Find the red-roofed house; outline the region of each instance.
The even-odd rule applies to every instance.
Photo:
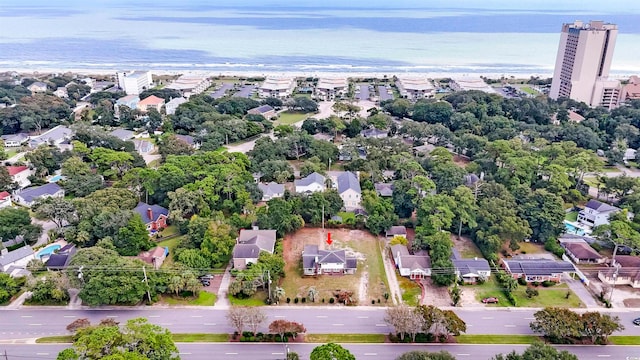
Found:
[[[27,187],[32,184],[28,178],[34,173],[27,166],[21,165],[23,166],[6,166],[7,171],[12,178],[13,182],[17,184],[21,188]]]
[[[159,112],[160,112],[165,103],[165,100],[154,95],[145,98],[139,102],[138,102],[137,106],[139,110],[145,112],[149,110],[150,108],[154,108]]]
[[[9,192],[3,191],[4,192],[0,192],[0,208],[3,208],[11,206],[11,196]]]
[[[158,246],[155,248],[148,251],[141,252],[137,257],[139,259],[149,264],[153,265],[156,270],[161,267],[165,259],[168,254],[168,248]]]

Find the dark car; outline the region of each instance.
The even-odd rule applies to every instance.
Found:
[[[482,303],[489,304],[499,303],[498,302],[498,298],[493,297],[490,297],[482,299]]]
[[[633,320],[633,324],[637,326],[640,326],[640,318],[637,318]]]

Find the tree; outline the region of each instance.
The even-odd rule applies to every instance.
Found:
[[[456,202],[456,206],[453,211],[458,221],[458,237],[460,237],[462,232],[462,225],[464,224],[472,229],[477,226],[476,217],[477,206],[471,189],[465,186],[460,186],[453,190],[453,197]]]
[[[337,344],[333,343],[330,343],[318,346],[313,349],[310,355],[310,360],[354,360],[356,359],[354,355],[350,353],[350,351]]]
[[[536,312],[534,315],[535,320],[529,324],[532,332],[539,333],[548,338],[555,343],[565,343],[570,342],[574,339],[580,337],[582,324],[581,323],[580,315],[568,309],[551,307]]]
[[[308,290],[308,297],[311,302],[315,302],[318,297],[319,294],[316,288],[312,286]]]
[[[98,167],[101,173],[107,177],[114,176],[121,178],[133,166],[134,158],[130,153],[123,151],[118,151],[100,147],[98,147],[93,149],[89,157]]]
[[[572,354],[565,350],[559,351],[555,348],[549,345],[540,342],[536,342],[529,346],[522,354],[518,354],[514,351],[506,355],[498,354],[490,360],[578,360],[577,356]]]
[[[246,314],[247,307],[235,306],[231,306],[228,311],[226,317],[228,321],[230,326],[234,328],[238,334],[242,334],[244,329],[247,325],[247,321]]]
[[[59,228],[63,227],[66,224],[73,223],[76,219],[76,209],[72,202],[62,197],[46,197],[48,198],[38,199],[32,208],[35,212],[37,217],[46,219],[51,221]]]
[[[33,243],[36,241],[42,230],[41,226],[36,224],[32,224],[28,210],[21,208],[8,208],[0,209],[0,238],[4,241],[14,239],[18,236],[23,236],[25,241],[29,243]]]
[[[432,352],[422,351],[410,351],[403,354],[396,358],[396,360],[455,360],[456,358],[447,351]]]
[[[61,153],[57,147],[42,145],[32,151],[27,153],[25,157],[33,166],[36,170],[36,176],[43,178],[47,175],[52,174],[59,169],[64,159],[65,155]]]
[[[462,293],[462,289],[455,283],[453,287],[449,290],[450,294],[453,304],[453,306],[458,306],[459,302],[460,302]]]
[[[170,134],[163,138],[162,138],[159,144],[159,152],[164,160],[168,155],[189,155],[194,152],[194,148],[189,144],[172,134]]]
[[[284,342],[285,336],[289,333],[294,339],[298,334],[306,332],[306,330],[302,324],[296,322],[284,320],[274,320],[269,326],[269,332],[280,335],[281,340]]]
[[[0,166],[0,190],[3,191],[11,190],[14,188],[15,184],[14,185],[13,179],[10,175],[6,167],[2,166],[1,168]]]
[[[128,320],[124,328],[108,323],[81,329],[76,333],[72,347],[60,353],[57,359],[73,359],[84,360],[105,359],[156,360],[168,360],[179,359],[178,350],[173,341],[171,333],[167,330],[149,323],[143,318]]]
[[[119,228],[117,235],[114,239],[114,244],[119,254],[127,256],[133,256],[137,255],[142,251],[150,250],[154,245],[153,241],[150,239],[148,231],[139,214],[135,214],[130,217],[125,227]]]
[[[78,330],[90,327],[91,325],[90,321],[86,318],[79,318],[70,323],[66,328],[68,332],[76,333]]]
[[[267,317],[265,313],[261,309],[257,307],[247,307],[245,310],[245,320],[246,324],[250,330],[253,334],[255,336],[257,332],[259,327],[266,321]]]
[[[619,317],[601,313],[599,312],[586,312],[581,315],[581,319],[583,324],[583,336],[589,337],[592,343],[597,344],[607,344],[608,336],[617,331],[624,330],[624,326],[621,325]]]
[[[296,230],[304,225],[304,221],[300,216],[293,213],[292,205],[284,199],[276,198],[269,201],[268,202],[266,207],[259,208],[257,212],[257,221],[260,228],[271,229],[276,229],[278,236],[284,236],[285,234]]]
[[[405,334],[410,334],[412,341],[415,341],[415,336],[423,329],[424,321],[416,312],[416,308],[411,308],[404,304],[397,306],[387,308],[384,320],[385,322],[393,327],[396,333],[400,335],[401,340],[404,340]]]
[[[0,273],[0,304],[3,304],[9,300],[14,295],[19,291],[20,287],[14,278],[13,278],[8,274],[4,273]]]
[[[417,314],[424,320],[423,325],[423,329],[425,333],[431,333],[437,337],[450,334],[458,336],[461,333],[466,332],[466,325],[452,310],[442,310],[432,305],[427,306],[421,305],[416,308]]]

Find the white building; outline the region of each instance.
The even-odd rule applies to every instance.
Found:
[[[345,78],[320,78],[316,86],[315,91],[315,95],[318,99],[326,101],[335,99],[343,96],[347,94],[348,88],[348,80]]]
[[[296,193],[306,193],[321,192],[326,189],[326,178],[318,173],[314,172],[306,177],[298,180],[295,180],[294,183]]]
[[[182,97],[178,97],[173,99],[172,99],[168,102],[165,105],[165,110],[167,115],[174,115],[178,107],[182,104],[186,103],[188,101],[184,98]]]
[[[353,172],[345,171],[336,176],[332,181],[344,203],[344,206],[347,211],[352,211],[361,208],[361,189],[358,177]]]
[[[287,78],[267,77],[261,86],[259,87],[258,94],[261,98],[275,97],[276,98],[285,98],[292,95],[296,85],[295,79],[291,78]]]
[[[23,188],[32,184],[29,178],[34,172],[26,166],[23,165],[19,166],[6,166],[7,171],[11,177],[13,182],[17,184],[19,188]]]
[[[431,98],[435,96],[435,88],[429,80],[425,78],[400,78],[396,81],[396,85],[401,96],[410,100],[417,100],[425,98]]]
[[[579,224],[585,225],[591,227],[595,227],[601,225],[609,224],[609,218],[611,215],[621,211],[621,209],[601,202],[597,200],[589,200],[584,209],[579,212],[577,220]],[[629,214],[629,216],[633,217],[633,214]]]
[[[145,90],[149,89],[152,84],[152,76],[150,72],[137,72],[121,72],[117,73],[118,84],[121,89],[125,91],[129,95],[138,95]]]
[[[479,78],[465,77],[460,78],[452,79],[449,84],[452,90],[457,91],[466,91],[475,90],[482,91],[488,93],[497,93],[492,87],[485,83],[483,79]]]
[[[73,130],[61,125],[55,127],[36,137],[32,137],[28,144],[32,148],[36,148],[43,144],[51,144],[57,147],[63,149],[68,147],[62,145],[71,139],[74,133]]]
[[[8,273],[11,268],[25,268],[29,261],[35,258],[34,250],[29,246],[24,246],[22,247],[10,252],[6,249],[0,250],[0,271]]]
[[[601,21],[593,21],[586,23],[575,21],[576,22],[563,24],[560,39],[556,60],[553,78],[549,95],[551,99],[568,98],[586,103],[592,106],[598,106],[602,103],[608,104],[612,101],[608,99],[613,93],[613,88],[618,88],[619,93],[619,85],[615,86],[607,81],[596,86],[597,82],[608,78],[618,31],[617,25],[605,23]]]
[[[284,196],[284,185],[273,182],[268,183],[259,183],[258,188],[262,191],[263,195],[262,197],[262,201],[268,201],[274,198],[279,198]]]
[[[190,96],[199,94],[203,92],[210,87],[212,83],[206,76],[194,74],[184,74],[170,84],[166,86],[167,89],[171,89],[179,91],[187,100]]]
[[[64,197],[64,191],[61,187],[54,183],[48,183],[40,186],[28,188],[18,191],[14,192],[13,197],[13,201],[18,204],[28,207],[31,207],[36,200],[45,198],[54,197]]]

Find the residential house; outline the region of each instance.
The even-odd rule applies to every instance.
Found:
[[[13,182],[20,188],[24,188],[32,184],[29,178],[34,172],[27,166],[22,165],[20,166],[6,166],[7,171],[11,177]]]
[[[598,278],[604,283],[608,285],[628,285],[636,289],[640,288],[640,257],[629,255],[616,255],[612,261],[613,262],[612,267],[607,270],[598,271]]]
[[[148,72],[137,72],[134,71],[130,72],[121,72],[117,73],[117,78],[119,87],[129,95],[138,95],[144,91],[150,88],[153,82],[151,73],[147,71]]]
[[[161,230],[167,227],[167,222],[169,211],[165,208],[159,205],[150,205],[143,202],[139,202],[137,206],[132,210],[141,216],[143,222],[146,226],[148,231],[153,232]]]
[[[240,270],[244,269],[251,263],[257,263],[260,253],[264,251],[273,255],[276,241],[276,230],[264,230],[254,229],[252,230],[242,229],[233,250],[233,268]]]
[[[580,224],[587,226],[594,227],[601,225],[608,224],[609,222],[609,218],[611,215],[621,211],[621,209],[601,202],[597,200],[589,200],[584,209],[579,212],[577,220]]]
[[[401,96],[409,100],[413,100],[413,101],[426,98],[433,98],[435,95],[435,88],[429,80],[425,78],[399,78],[395,83]]]
[[[12,268],[25,268],[29,261],[35,258],[34,250],[29,246],[24,246],[10,252],[6,248],[0,249],[0,271],[7,273],[10,273]]]
[[[295,180],[294,183],[296,193],[306,193],[321,192],[325,191],[326,187],[326,178],[318,173],[314,172],[306,177],[298,180]]]
[[[61,125],[55,127],[36,137],[32,137],[28,144],[32,148],[36,148],[43,144],[51,144],[61,149],[65,149],[69,147],[65,143],[70,141],[74,134],[73,130]]]
[[[586,242],[585,240],[578,236],[566,236],[559,239],[560,244],[565,250],[567,256],[576,264],[603,264],[607,259],[601,255]]]
[[[317,245],[305,245],[302,255],[303,269],[303,274],[307,276],[321,275],[325,274],[329,275],[342,274],[355,274],[357,267],[357,260],[354,256],[348,255],[344,249],[330,250],[320,250]]]
[[[279,198],[284,196],[284,185],[273,182],[268,183],[259,183],[258,188],[262,191],[263,195],[262,197],[262,201],[268,201],[274,198]]]
[[[392,183],[375,183],[374,186],[376,193],[381,197],[391,197],[393,196],[394,184]]]
[[[169,253],[169,249],[166,247],[162,247],[158,246],[150,250],[142,252],[135,257],[139,259],[144,262],[152,265],[155,270],[161,269],[160,268]]]
[[[1,193],[0,191],[0,209],[3,208],[10,207],[12,204],[11,199],[11,195],[10,193],[6,191],[2,191]]]
[[[631,148],[627,148],[624,153],[623,157],[623,161],[635,161],[636,157],[637,150]]]
[[[26,88],[28,89],[33,93],[42,93],[47,92],[48,88],[46,83],[40,82],[35,82],[30,85]]]
[[[347,171],[339,175],[334,183],[337,183],[337,188],[338,192],[344,203],[344,206],[347,211],[352,211],[356,209],[360,208],[361,200],[361,189],[358,177],[352,172]]]
[[[159,112],[161,112],[162,108],[165,103],[165,100],[154,95],[152,95],[143,99],[137,104],[137,108],[142,112],[146,112],[153,108],[154,109]]]
[[[28,207],[31,207],[36,200],[51,197],[64,197],[64,190],[59,186],[55,183],[47,183],[47,184],[39,186],[27,188],[14,192],[12,198],[15,203]]]
[[[486,259],[476,258],[471,259],[452,259],[453,264],[456,276],[465,283],[475,283],[479,280],[483,281],[489,278],[491,273],[490,265]]]
[[[165,105],[165,110],[167,115],[174,115],[178,107],[182,104],[186,103],[188,101],[183,97],[172,98],[169,102],[168,101]]]
[[[248,114],[258,115],[262,115],[264,118],[269,119],[273,118],[273,117],[277,116],[275,109],[269,105],[264,105],[248,110]]]
[[[141,155],[149,154],[149,153],[153,152],[154,148],[154,145],[150,142],[146,140],[142,140],[137,139],[133,140],[135,150]]]
[[[319,78],[317,84],[315,88],[315,96],[319,99],[325,101],[329,101],[343,96],[347,94],[348,88],[348,82],[347,78]]]
[[[388,136],[388,131],[381,130],[374,128],[369,129],[361,130],[360,135],[365,138],[374,138],[378,139],[387,138]]]
[[[387,231],[386,229],[385,236],[388,238],[392,238],[396,236],[400,236],[406,238],[407,236],[407,230],[405,226],[391,226]]]
[[[22,133],[18,133],[16,134],[4,135],[0,136],[4,143],[5,148],[6,147],[18,147],[24,145],[29,139],[29,138],[28,134]]]
[[[125,141],[134,138],[134,134],[135,134],[133,131],[124,129],[118,128],[109,133],[110,136],[113,136],[123,141]]]
[[[401,244],[397,244],[390,247],[391,254],[395,264],[398,269],[401,276],[409,277],[411,279],[422,279],[431,276],[430,258],[427,253],[411,255],[408,250],[406,245]]]
[[[524,278],[528,282],[535,282],[552,281],[558,283],[561,281],[563,274],[571,274],[577,272],[574,266],[571,262],[536,258],[532,258],[530,259],[513,259],[509,260],[503,259],[501,261],[501,266],[515,279]]]
[[[291,78],[287,78],[267,77],[263,83],[258,90],[258,95],[262,98],[267,98],[271,97],[280,98],[285,98],[291,96],[296,85],[295,79]]]
[[[50,254],[48,258],[44,263],[46,268],[50,270],[61,270],[66,269],[77,250],[75,244],[67,244],[54,253]]]
[[[193,137],[189,135],[185,135],[175,134],[174,136],[181,141],[191,146],[192,148],[197,149],[201,146],[197,143],[194,137]]]
[[[120,106],[125,106],[131,109],[137,109],[140,99],[138,95],[128,95],[121,98],[117,99],[115,106],[116,110],[116,112],[120,112],[118,110]]]
[[[56,96],[60,98],[68,98],[68,94],[67,89],[66,87],[59,87],[52,93]]]

